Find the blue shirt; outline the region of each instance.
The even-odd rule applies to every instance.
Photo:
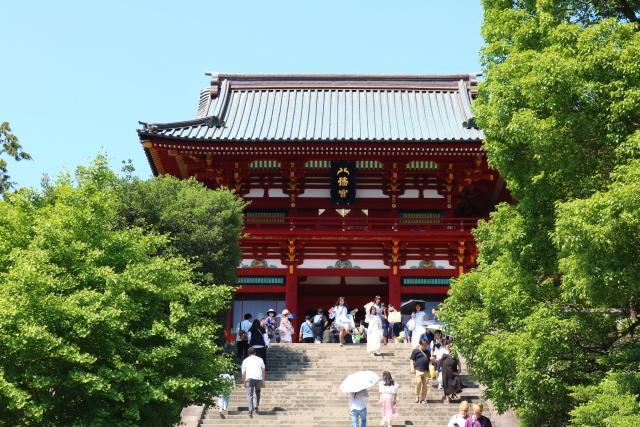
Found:
[[[305,338],[313,338],[314,336],[312,328],[310,324],[306,321],[301,325],[301,331],[304,339]]]

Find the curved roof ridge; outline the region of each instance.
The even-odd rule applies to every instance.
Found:
[[[409,89],[458,90],[458,84],[462,79],[469,90],[477,85],[476,73],[458,74],[243,74],[221,73],[208,73],[211,77],[211,89],[212,97],[216,96],[223,82],[228,80],[233,88],[316,88],[320,89],[327,88],[360,88],[397,89],[404,88]]]

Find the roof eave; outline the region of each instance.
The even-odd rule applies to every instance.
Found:
[[[278,139],[242,139],[244,140],[186,138],[159,134],[142,130],[138,130],[139,138],[154,139],[171,140],[183,142],[212,145],[217,144],[237,144],[258,143],[258,144],[287,142],[286,140]],[[370,143],[379,144],[383,143],[434,144],[439,144],[476,143],[483,144],[483,138],[461,139],[452,138],[450,139],[429,139],[429,140],[415,139],[339,139],[340,142],[353,143]],[[309,143],[334,143],[338,139],[306,139],[302,140],[291,140],[288,142]]]
[[[155,176],[159,176],[158,171],[153,161],[151,153],[149,149],[150,148],[144,147],[144,151],[149,164],[154,177]]]

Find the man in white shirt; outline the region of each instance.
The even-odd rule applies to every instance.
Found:
[[[255,350],[253,347],[249,347],[248,352],[249,356],[243,361],[241,366],[242,380],[247,390],[247,397],[249,412],[249,414],[252,418],[254,409],[253,402],[253,395],[255,391],[256,399],[255,411],[258,412],[259,408],[261,388],[265,386],[266,376],[266,371],[263,359],[255,355]]]
[[[244,360],[247,356],[247,352],[249,345],[249,341],[251,337],[250,329],[252,325],[252,320],[251,322],[252,315],[249,313],[245,313],[243,321],[239,322],[238,326],[238,330],[236,335],[237,355],[237,359],[240,361]]]
[[[366,426],[367,410],[365,399],[368,397],[368,393],[366,389],[355,393],[350,393],[349,406],[350,413],[352,420],[353,426]]]

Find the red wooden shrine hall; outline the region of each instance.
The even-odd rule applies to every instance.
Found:
[[[404,300],[419,298],[428,302],[428,308],[444,299],[451,279],[474,266],[478,252],[471,231],[499,202],[511,200],[501,177],[488,166],[482,146],[483,135],[475,124],[470,101],[477,95],[475,75],[248,75],[211,74],[211,85],[201,92],[196,119],[162,124],[143,123],[138,133],[154,175],[169,174],[182,178],[194,177],[210,188],[226,185],[250,203],[245,212],[245,237],[240,241],[244,259],[238,269],[238,285],[228,325],[236,325],[247,311],[255,316],[269,309],[288,309],[300,317],[321,307],[329,308],[343,295],[350,309],[361,308],[377,294],[398,308]]]

